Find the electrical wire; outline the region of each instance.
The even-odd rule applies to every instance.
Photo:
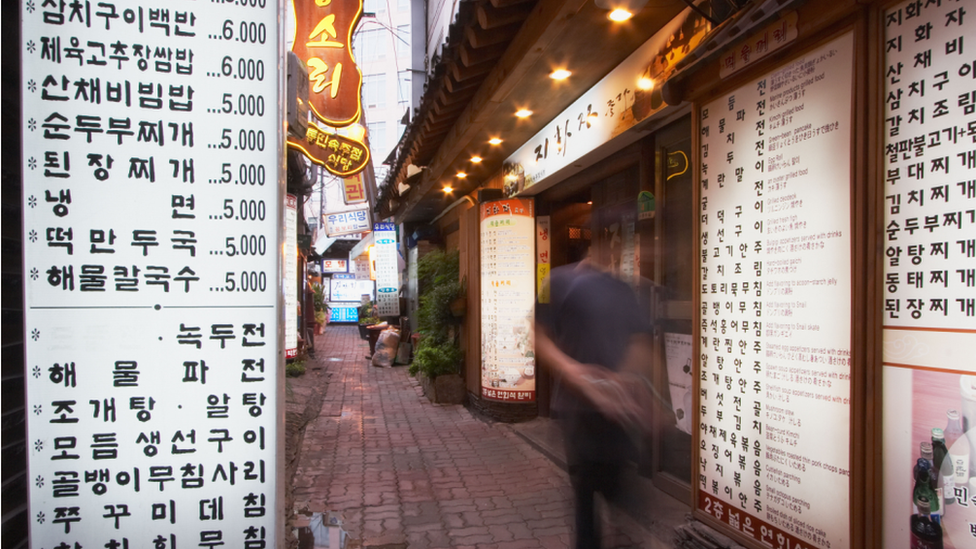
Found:
[[[705,11],[699,7],[691,0],[683,0],[689,7],[698,13],[704,18],[708,21],[714,26],[720,25],[720,22],[713,18]]]

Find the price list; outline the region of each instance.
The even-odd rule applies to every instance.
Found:
[[[206,1],[25,1],[21,2],[24,269],[31,541],[35,547],[241,547],[261,549],[275,544],[278,333],[279,187],[282,151],[277,3],[264,0]]]
[[[853,37],[849,33],[744,86],[703,105],[700,110],[700,262],[697,502],[699,511],[770,547],[796,549],[849,547],[849,525],[850,307],[850,158]]]
[[[535,397],[535,365],[531,326],[535,295],[536,270],[535,265],[536,224],[534,214],[534,202],[530,199],[509,199],[483,203],[480,207],[481,239],[481,296],[482,348],[482,397],[491,400],[523,402],[533,401]]]

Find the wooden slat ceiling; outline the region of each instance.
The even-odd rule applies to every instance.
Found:
[[[652,0],[631,20],[622,24],[607,21],[606,11],[595,6],[592,0],[469,0],[460,2],[459,12],[439,57],[435,58],[422,101],[398,146],[387,180],[383,181],[377,209],[380,217],[394,216],[397,222],[419,223],[431,220],[450,203],[473,190],[501,168],[502,161],[687,6],[680,0]],[[401,197],[396,189],[407,177],[407,165],[427,168],[418,176],[411,177],[409,190]],[[572,71],[572,76],[564,82],[555,82],[547,75],[560,66]],[[535,113],[528,119],[517,119],[513,113],[524,106]],[[500,137],[504,142],[495,148],[486,144],[490,137]],[[448,196],[440,190],[445,183],[457,189]],[[474,154],[485,159],[480,165],[469,162]],[[453,177],[458,170],[470,175],[464,180]]]

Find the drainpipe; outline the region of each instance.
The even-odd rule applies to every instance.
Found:
[[[461,198],[450,205],[446,208],[437,216],[429,224],[434,224],[438,220],[445,215],[454,208],[466,200],[470,202],[473,207],[478,206],[474,199],[467,195],[466,195]]]

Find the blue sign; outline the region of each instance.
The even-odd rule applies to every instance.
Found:
[[[358,322],[359,318],[358,315],[358,308],[354,306],[346,306],[330,305],[330,322]]]
[[[387,222],[382,222],[378,223],[374,223],[373,231],[395,231],[395,224]]]

